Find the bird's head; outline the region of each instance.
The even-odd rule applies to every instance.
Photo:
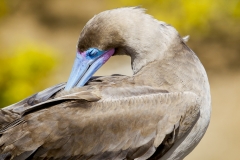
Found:
[[[77,47],[77,53],[74,65],[69,79],[65,88],[65,90],[69,90],[75,86],[79,87],[83,86],[100,67],[113,55],[118,55],[123,54],[128,55],[131,57],[133,73],[137,73],[144,66],[152,61],[162,59],[165,53],[169,48],[179,37],[177,31],[172,27],[162,22],[156,20],[149,15],[144,13],[144,9],[136,7],[129,7],[125,8],[120,8],[102,12],[95,16],[87,22],[80,35]]]

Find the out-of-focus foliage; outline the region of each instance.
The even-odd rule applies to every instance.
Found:
[[[0,18],[5,15],[6,15],[8,11],[7,5],[6,2],[7,4],[6,0],[1,0],[0,3]]]
[[[17,47],[12,50],[11,53],[0,55],[0,63],[1,67],[0,72],[1,77],[0,78],[0,106],[2,107],[9,104],[13,103],[23,98],[24,98],[37,91],[43,86],[47,79],[45,79],[51,72],[56,63],[56,57],[53,56],[54,50],[41,46],[29,44],[25,44],[27,45]]]

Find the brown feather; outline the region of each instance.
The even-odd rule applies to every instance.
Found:
[[[205,133],[210,117],[210,94],[208,80],[204,69],[198,58],[187,46],[174,28],[164,23],[156,20],[144,13],[144,10],[130,7],[117,9],[103,12],[91,19],[84,28],[79,39],[78,49],[82,51],[92,47],[104,50],[111,48],[116,48],[132,58],[133,76],[116,75],[103,77],[94,77],[83,87],[73,89],[69,91],[63,91],[64,84],[57,85],[36,94],[20,102],[0,110],[0,156],[4,159],[69,159],[91,160],[106,159],[119,159],[136,160],[147,159],[151,160],[158,159],[183,159],[197,144]]]

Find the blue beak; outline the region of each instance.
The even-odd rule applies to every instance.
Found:
[[[68,81],[65,88],[67,91],[77,86],[77,87],[81,87],[85,85],[86,83],[99,68],[113,55],[115,50],[113,49],[111,49],[107,51],[102,51],[95,48],[91,48],[81,53],[79,52],[77,52],[76,58]]]

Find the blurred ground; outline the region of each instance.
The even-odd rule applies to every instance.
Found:
[[[67,80],[70,73],[75,54],[77,40],[81,30],[85,23],[94,15],[104,10],[125,6],[140,6],[147,8],[147,12],[158,19],[169,23],[175,27],[182,36],[190,34],[190,40],[188,44],[197,54],[206,68],[210,80],[212,99],[212,105],[213,109],[211,122],[208,130],[204,138],[197,147],[185,160],[212,160],[239,159],[240,155],[239,151],[240,145],[240,131],[239,127],[240,123],[240,109],[238,105],[240,102],[238,95],[240,92],[240,29],[240,1],[236,0],[228,1],[224,0],[214,1],[204,0],[200,1],[190,0],[171,0],[167,1],[155,0],[144,1],[140,0],[126,1],[128,0],[120,0],[116,2],[108,0],[84,0],[59,1],[55,0],[46,1],[28,0],[2,0],[0,3],[0,48],[0,107],[4,107],[40,90],[50,86]],[[107,75],[115,73],[131,75],[130,59],[127,57],[112,57],[108,63],[95,74],[98,75]]]

